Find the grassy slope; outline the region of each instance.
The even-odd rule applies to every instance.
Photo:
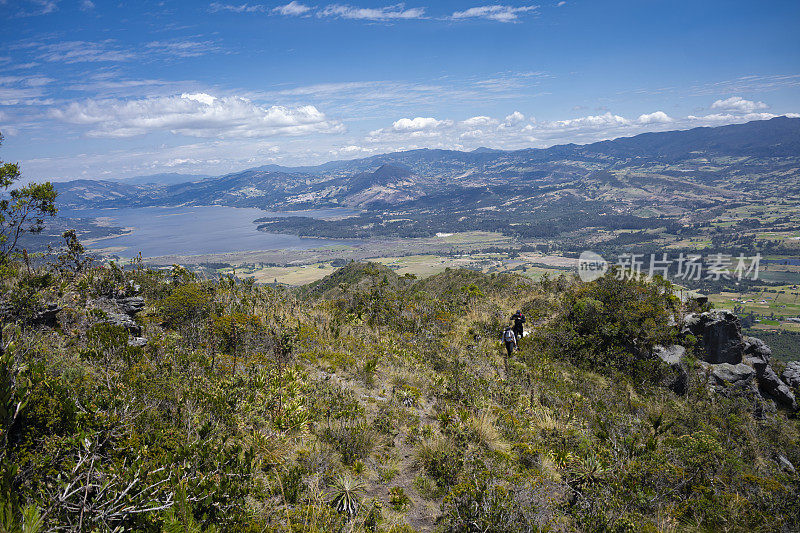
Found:
[[[562,298],[577,289],[565,278],[537,283],[524,276],[452,270],[417,281],[377,264],[352,264],[296,292],[237,283],[197,283],[178,269],[167,280],[155,272],[122,273],[103,270],[63,283],[60,290],[40,289],[41,299],[57,298],[65,307],[58,330],[7,328],[5,338],[15,341],[16,373],[32,373],[32,390],[8,457],[21,467],[13,486],[24,501],[48,510],[49,525],[77,518],[72,510],[51,500],[47,487],[58,485],[57,475],[76,471],[84,434],[105,446],[97,452],[98,471],[124,479],[139,465],[147,472],[169,472],[157,499],[180,486],[189,493],[191,520],[230,531],[330,531],[368,528],[370,510],[381,503],[380,530],[464,530],[472,520],[496,531],[524,530],[523,524],[556,530],[751,531],[798,527],[795,503],[798,479],[782,472],[774,459],[779,453],[800,465],[798,424],[781,412],[766,412],[756,419],[748,400],[710,396],[702,383],[693,383],[685,398],[625,372],[579,364],[546,329],[559,320]],[[150,341],[143,350],[130,350],[98,337],[92,298],[109,287],[125,287],[127,278],[141,284],[148,306],[138,319]],[[535,330],[512,360],[505,361],[496,335],[514,309],[522,307]],[[347,525],[328,506],[340,475],[351,475],[363,483],[361,512]],[[226,321],[200,318],[202,309],[223,317],[254,316],[256,327],[243,321],[237,342],[226,346]],[[128,518],[128,527],[156,531],[175,517],[156,511]],[[32,283],[21,270],[4,283],[15,294]],[[279,358],[282,339],[291,339],[291,360]],[[239,475],[216,463],[220,456],[237,465]],[[230,455],[234,445],[252,450],[253,456]],[[179,468],[174,454],[185,456],[192,469]],[[202,450],[217,450],[208,459]]]

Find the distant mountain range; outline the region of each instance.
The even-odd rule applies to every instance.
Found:
[[[120,180],[128,184],[133,184],[135,185],[144,184],[171,185],[181,183],[197,181],[211,177],[208,175],[186,174],[174,173],[160,173],[158,174],[144,175],[127,178]]]
[[[321,165],[293,167],[267,165],[213,178],[195,175],[159,174],[118,181],[78,180],[56,184],[61,205],[69,208],[198,205],[222,205],[280,209],[294,209],[339,206],[372,210],[422,201],[426,198],[449,198],[452,203],[469,202],[479,189],[490,195],[506,186],[509,193],[535,195],[558,191],[582,196],[595,185],[608,197],[617,197],[624,203],[643,194],[632,192],[648,181],[644,196],[652,196],[655,179],[666,203],[689,194],[703,199],[768,192],[777,174],[791,173],[800,157],[800,118],[777,117],[770,120],[718,127],[645,134],[584,145],[569,144],[540,149],[505,151],[481,148],[469,152],[423,149],[384,154],[361,159],[329,162]],[[779,180],[781,189],[796,186],[796,173],[791,180]]]

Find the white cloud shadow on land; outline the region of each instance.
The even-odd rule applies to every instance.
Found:
[[[187,136],[211,138],[254,138],[281,135],[298,135],[314,133],[336,133],[344,131],[344,126],[337,121],[329,119],[315,107],[310,105],[292,107],[278,106],[266,107],[236,96],[218,98],[204,93],[195,93],[182,95],[130,100],[90,100],[72,103],[63,108],[52,110],[50,116],[68,123],[89,126],[88,137],[130,137],[158,131],[166,131]]]

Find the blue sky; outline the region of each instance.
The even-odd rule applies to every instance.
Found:
[[[800,112],[800,1],[621,1],[577,0],[538,2],[487,1],[343,2],[259,2],[47,0],[0,0],[0,130],[5,136],[0,159],[21,162],[27,179],[112,179],[163,172],[219,174],[263,164],[306,164],[420,147],[470,150],[482,146],[510,149],[592,141],[652,131],[741,122]]]

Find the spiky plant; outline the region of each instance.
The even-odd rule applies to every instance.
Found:
[[[346,474],[338,478],[334,484],[334,497],[331,504],[337,512],[352,517],[357,514],[360,504],[360,497],[364,492],[364,486],[362,482]]]

